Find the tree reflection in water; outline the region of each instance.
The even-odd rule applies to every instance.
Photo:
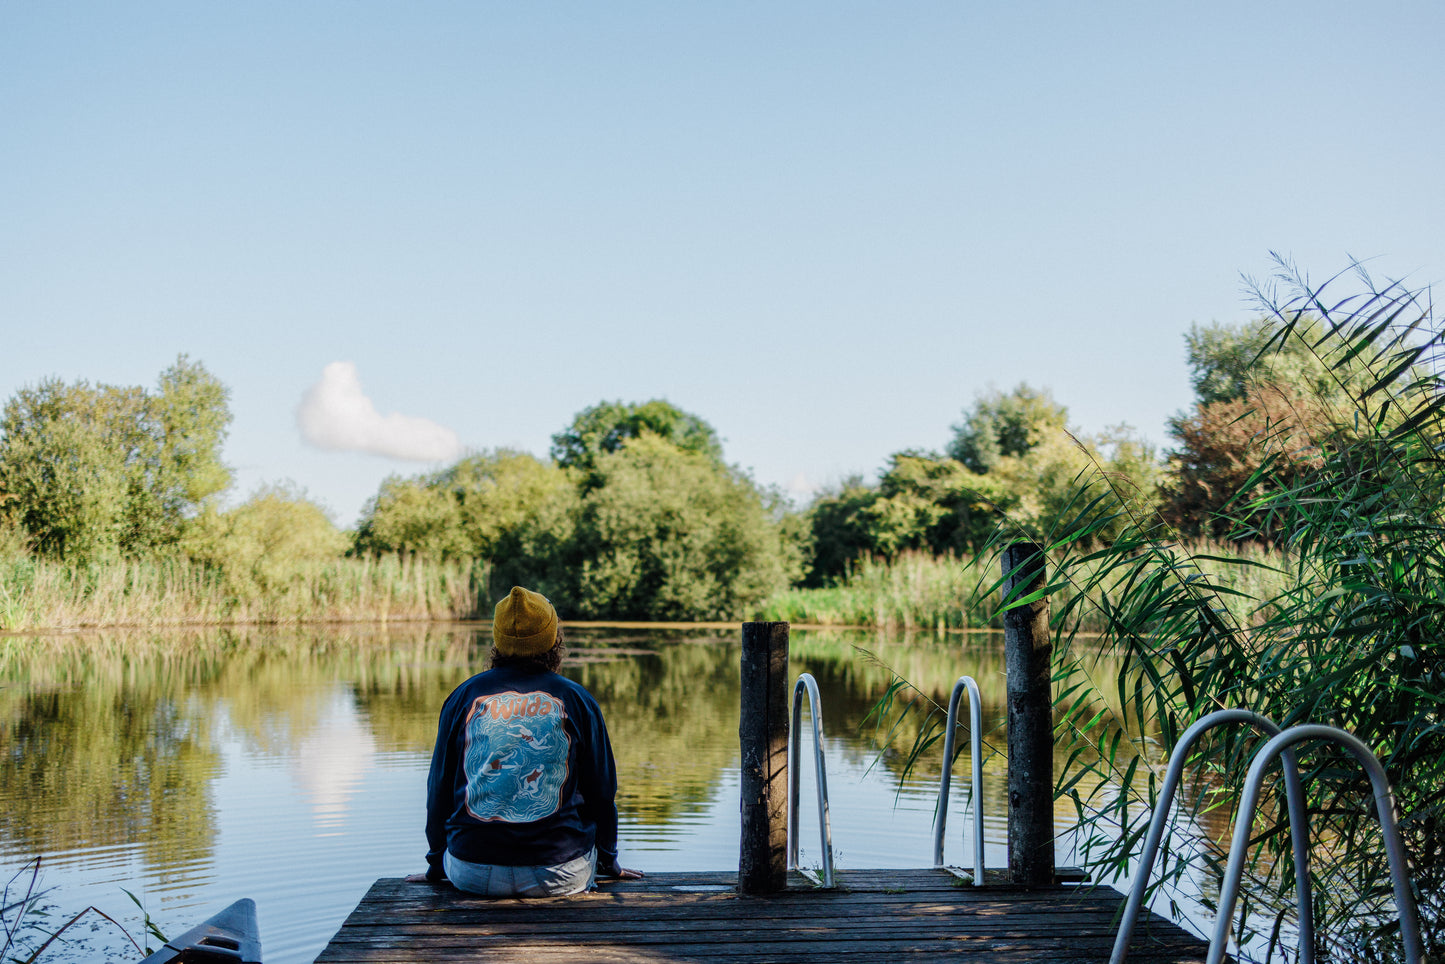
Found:
[[[457,683],[486,667],[491,632],[484,623],[378,627],[334,626],[13,637],[0,640],[0,745],[11,764],[0,771],[0,873],[44,853],[61,914],[128,889],[160,896],[162,926],[184,930],[205,908],[248,895],[259,898],[269,960],[310,960],[373,879],[416,870],[421,861],[424,781],[441,703]],[[704,847],[713,867],[736,859],[738,806],[723,791],[736,783],[740,653],[737,630],[710,628],[609,628],[572,625],[564,672],[594,692],[607,718],[618,764],[624,843],[649,852],[652,863],[683,869]],[[848,849],[925,863],[938,752],[928,755],[910,781],[914,810],[903,849],[861,848],[859,839],[891,819],[903,753],[877,751],[867,713],[897,672],[943,705],[957,676],[967,671],[982,684],[986,739],[1000,749],[1006,708],[1001,647],[995,636],[954,634],[905,638],[863,631],[794,629],[791,673],[811,672],[820,684],[830,766],[851,771],[855,782],[834,785],[835,834],[847,860]],[[991,840],[1001,838],[1005,788],[1003,757],[989,759],[985,776]],[[906,720],[895,739],[906,749],[919,722]],[[854,819],[851,839],[842,839],[838,825]],[[962,800],[968,780],[955,780]]]

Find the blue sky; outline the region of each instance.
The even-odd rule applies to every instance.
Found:
[[[329,444],[403,452],[386,440],[414,429],[468,448],[516,447],[540,454],[577,411],[601,400],[664,397],[715,425],[729,457],[764,483],[803,489],[878,470],[894,450],[941,447],[976,392],[1026,381],[1049,387],[1086,433],[1123,421],[1164,446],[1166,418],[1190,402],[1182,336],[1191,323],[1251,318],[1240,275],[1266,275],[1278,250],[1319,280],[1361,257],[1375,274],[1425,286],[1445,279],[1445,192],[1442,188],[1445,6],[1437,3],[983,4],[44,3],[0,0],[0,399],[47,376],[149,386],[179,352],[200,360],[231,389],[234,499],[267,482],[294,481],[349,525],[385,475],[425,471],[450,448],[405,448],[412,460],[308,444],[298,427],[297,408],[337,361],[351,363],[350,399],[381,435],[317,435]]]

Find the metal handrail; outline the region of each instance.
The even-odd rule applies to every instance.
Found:
[[[1352,734],[1336,727],[1314,724],[1301,724],[1273,737],[1255,756],[1250,765],[1240,803],[1232,844],[1219,899],[1218,912],[1206,964],[1220,964],[1224,959],[1233,912],[1240,887],[1253,819],[1265,772],[1275,759],[1295,744],[1312,739],[1328,740],[1344,747],[1359,762],[1371,781],[1378,816],[1387,851],[1406,964],[1421,964],[1423,953],[1417,909],[1411,891],[1403,844],[1398,827],[1397,807],[1385,770],[1368,746]],[[1301,920],[1312,913],[1312,905],[1299,907]]]
[[[1280,727],[1268,718],[1245,709],[1226,709],[1207,714],[1185,730],[1173,750],[1162,787],[1152,815],[1150,825],[1110,958],[1110,964],[1123,964],[1127,957],[1127,949],[1141,908],[1172,804],[1190,749],[1207,730],[1223,724],[1248,723],[1274,737],[1281,732]],[[1293,753],[1287,750],[1282,753],[1296,877],[1297,904],[1304,909],[1312,906],[1308,862],[1308,823],[1302,785]],[[1313,920],[1311,915],[1302,913],[1299,918],[1300,950],[1299,964],[1314,964]]]
[[[946,724],[943,765],[934,828],[934,867],[944,867],[944,840],[959,701],[966,689],[969,697],[970,725],[971,794],[974,846],[973,886],[982,886],[984,882],[984,834],[982,812],[982,716],[980,692],[975,680],[969,676],[961,676],[956,683],[951,694]]]
[[[821,702],[817,685],[811,674],[802,673],[796,681],[793,692],[789,752],[788,841],[788,868],[795,869],[798,862],[798,823],[799,769],[798,765],[802,695],[805,689],[808,695],[810,715],[812,722],[816,767],[819,816],[825,887],[833,887],[834,871],[825,765],[822,744]]]

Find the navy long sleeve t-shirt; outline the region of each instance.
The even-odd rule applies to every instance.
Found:
[[[469,678],[452,693],[443,706],[428,781],[427,818],[428,878],[444,878],[443,852],[469,862],[513,866],[556,865],[583,855],[597,847],[599,873],[618,874],[615,765],[605,724],[596,701],[582,686],[553,672],[531,673],[500,667]]]

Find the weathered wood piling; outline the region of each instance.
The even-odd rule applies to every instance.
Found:
[[[746,894],[766,894],[786,889],[788,776],[787,772],[789,688],[788,669],[789,624],[785,622],[749,622],[742,625],[741,690],[739,733],[741,756],[741,834],[738,886]]]
[[[1033,887],[1052,886],[1055,882],[1053,806],[1053,720],[1051,684],[1052,643],[1049,628],[1049,604],[1047,595],[1004,612],[1004,638],[1007,681],[1008,847],[1011,881],[1017,886]],[[1018,600],[1038,592],[1045,586],[1044,554],[1038,545],[1021,541],[1006,548],[1002,557],[1004,599]]]

